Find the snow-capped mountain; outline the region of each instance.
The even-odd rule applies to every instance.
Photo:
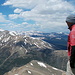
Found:
[[[36,38],[41,39],[51,44],[52,44],[53,47],[58,50],[63,50],[61,49],[66,50],[67,48],[67,38],[68,34],[66,33],[60,32],[56,33],[56,32],[49,33],[45,33],[37,31],[30,31],[32,32],[27,31],[29,32],[23,32],[19,34],[22,35],[27,35],[31,37],[35,37]]]
[[[59,51],[55,52],[56,51],[55,49],[55,45],[50,42],[48,42],[48,39],[51,40],[55,38],[52,36],[56,36],[54,32],[54,34],[50,33],[52,34],[48,33],[39,33],[39,32],[37,33],[41,35],[31,35],[29,36],[28,34],[28,36],[24,34],[20,34],[16,32],[12,31],[1,30],[0,33],[0,75],[2,75],[7,72],[14,68],[15,67],[20,67],[28,63],[32,60],[38,60],[46,63],[55,67],[57,67],[61,69],[65,70],[65,66],[63,65],[66,65],[67,60],[67,56],[64,56],[63,52],[61,57],[60,55],[59,57],[60,53],[59,55],[60,52]],[[63,61],[62,63],[60,63],[61,61],[61,60],[65,60],[63,64]],[[61,37],[58,37],[57,40],[61,40],[59,38]],[[57,37],[59,35],[58,33]],[[59,66],[59,63],[61,64]],[[61,65],[63,66],[60,67],[60,66]],[[65,49],[64,51],[66,52]],[[59,52],[58,54],[56,53]]]
[[[28,36],[23,35],[19,35],[15,32],[14,31],[10,32],[9,31],[1,30],[0,33],[0,75],[4,75],[2,74],[10,70],[15,66],[20,66],[25,64],[30,61],[34,59],[38,59],[38,54],[41,58],[40,52],[41,53],[46,50],[49,50],[51,53],[51,51],[53,48],[50,44],[40,39],[38,39]],[[23,61],[19,63],[18,61],[21,60]]]
[[[25,45],[24,46],[28,44],[32,46],[34,45],[35,46],[38,48],[42,48],[46,47],[52,49],[52,46],[44,41],[43,40],[32,37],[24,35],[18,35],[18,33],[14,31],[8,32],[10,31],[1,31],[0,34],[0,44],[1,46],[5,45],[5,46],[9,44],[12,43],[14,45],[19,45],[19,43],[22,44],[20,43],[24,44],[21,46]],[[9,46],[10,46],[11,45],[9,45]]]
[[[61,33],[54,33],[56,32],[50,33],[43,33],[38,31],[24,32],[19,33],[14,31],[10,31],[10,32],[2,30],[1,28],[1,33],[4,34],[0,36],[0,40],[3,36],[4,35],[5,37],[5,33],[4,33],[5,31],[7,35],[10,36],[8,35],[13,36],[20,36],[18,35],[23,36],[25,36],[30,37],[34,39],[42,40],[50,44],[54,49],[59,50],[66,50],[67,48],[67,36],[68,34],[60,32]],[[7,37],[6,40],[4,39],[6,41],[7,41],[11,38],[9,37]],[[8,33],[10,34],[7,34]],[[16,37],[16,38],[17,38],[18,37]]]

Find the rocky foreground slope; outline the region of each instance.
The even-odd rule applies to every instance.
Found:
[[[66,75],[65,71],[63,71],[48,65],[44,63],[39,61],[34,60],[25,65],[21,67],[17,68],[17,67],[12,69],[12,70],[7,73],[3,74],[6,75]]]

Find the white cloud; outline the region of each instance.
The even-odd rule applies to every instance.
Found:
[[[14,13],[21,13],[19,14],[11,14],[8,16],[12,19],[20,18],[24,18],[25,22],[27,20],[32,20],[36,22],[36,24],[38,24],[41,30],[41,26],[43,28],[51,28],[49,29],[54,28],[60,26],[65,26],[65,19],[67,15],[73,12],[74,12],[74,6],[72,5],[68,2],[64,0],[37,0],[39,1],[35,0],[10,0],[6,1],[3,5],[13,5],[11,6],[18,8],[14,10]],[[24,9],[30,9],[30,11],[23,11],[22,9],[26,8]]]
[[[0,22],[6,22],[4,23],[11,22],[5,18],[6,16],[1,13],[0,14]]]
[[[13,7],[17,7],[30,9],[34,7],[35,7],[38,2],[37,0],[27,0],[29,1],[25,0],[10,0],[6,1],[3,5],[12,5]]]
[[[26,22],[21,23],[24,25],[25,25],[29,24]]]
[[[20,13],[24,10],[18,8],[14,10],[14,13]]]
[[[11,19],[16,19],[20,16],[17,14],[10,14],[9,17]]]

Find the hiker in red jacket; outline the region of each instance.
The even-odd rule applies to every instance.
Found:
[[[66,22],[68,26],[68,28],[70,31],[69,35],[68,36],[68,55],[71,69],[75,69],[75,15],[72,14],[70,15],[66,18]],[[75,74],[68,74],[71,75],[75,75]]]

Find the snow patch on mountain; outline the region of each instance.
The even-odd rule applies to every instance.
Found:
[[[53,34],[48,35],[53,38],[53,37],[57,37]]]
[[[17,75],[19,74],[14,74]]]
[[[53,67],[51,67],[55,70],[59,70],[57,68]]]
[[[13,36],[19,35],[18,34],[18,33],[14,31],[10,31],[9,34]]]
[[[37,62],[39,66],[40,65],[42,67],[47,68],[47,66],[43,63],[41,62]]]
[[[0,29],[0,31],[4,31],[6,30]]]
[[[33,44],[35,45],[39,48],[41,48],[40,45],[39,47],[37,42]]]
[[[0,40],[4,37],[2,36],[4,35],[0,36]]]
[[[57,38],[55,39],[61,40],[61,38]]]
[[[31,71],[28,71],[29,74],[31,74]]]
[[[3,42],[7,42],[10,38],[10,36],[7,38],[5,38],[1,41]]]
[[[31,66],[33,66],[33,63],[30,63]]]

